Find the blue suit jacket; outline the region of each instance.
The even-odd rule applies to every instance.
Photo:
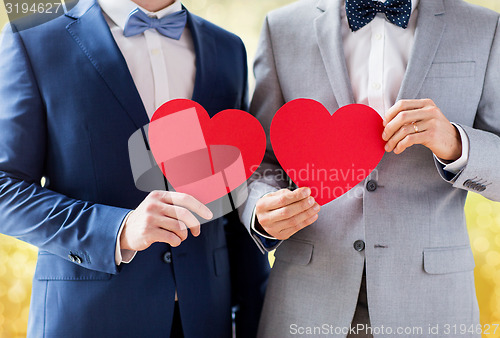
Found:
[[[229,337],[231,333],[231,298],[230,265],[223,218],[202,226],[201,236],[195,238],[191,236],[177,248],[158,243],[139,253],[131,263],[117,267],[114,261],[116,237],[124,216],[145,198],[147,194],[136,189],[130,167],[127,145],[130,135],[149,121],[124,59],[115,43],[101,10],[95,1],[81,0],[69,13],[44,24],[15,33],[5,32],[2,42],[0,58],[0,231],[37,246],[40,250],[34,280],[29,326],[29,337],[165,337],[169,335],[174,305],[174,292],[178,292],[181,316],[186,337]],[[247,109],[247,66],[245,49],[239,38],[194,15],[188,14],[188,25],[194,40],[197,70],[193,99],[204,106],[211,116],[226,108]],[[266,263],[260,258],[252,279],[261,286],[267,277]],[[253,298],[257,294],[257,307],[260,312],[261,292],[251,293]],[[47,177],[46,187],[40,186],[41,177]],[[171,255],[171,263],[165,256],[169,251]]]

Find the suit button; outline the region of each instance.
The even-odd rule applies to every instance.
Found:
[[[362,240],[358,240],[354,242],[353,246],[356,251],[361,252],[365,249],[365,242]]]
[[[172,253],[169,251],[167,252],[163,255],[163,261],[168,264],[170,264],[172,261]]]
[[[377,191],[378,185],[376,181],[371,180],[369,181],[368,181],[366,185],[366,189],[370,192],[374,192],[376,189]]]

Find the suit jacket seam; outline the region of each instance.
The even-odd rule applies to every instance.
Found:
[[[98,173],[96,169],[96,163],[97,157],[95,156],[93,144],[91,131],[88,125],[88,121],[85,121],[85,127],[87,135],[89,151],[90,155],[91,155],[92,161],[91,161],[94,179],[94,187],[96,195],[96,196],[100,196],[100,186],[98,177]],[[90,264],[90,259],[88,259],[88,260]]]
[[[46,332],[46,324],[47,320],[46,319],[47,307],[47,303],[48,285],[48,279],[45,284],[45,288],[44,303],[43,323],[43,338],[45,338]]]
[[[240,38],[239,40],[240,46],[241,52],[242,50],[243,72],[242,94],[241,96],[240,105],[239,109],[243,110],[247,112],[249,111],[249,99],[248,76],[248,61],[247,52],[243,42]]]
[[[281,95],[282,102],[285,103],[285,100],[283,92],[282,87],[278,73],[277,65],[276,63],[275,50],[273,45],[273,41],[270,22],[268,17],[267,16],[266,22],[267,32],[271,54],[272,56],[273,72],[276,77],[276,80],[279,87],[279,92]]]
[[[37,91],[39,95],[38,95],[41,100],[44,104],[43,103],[44,108],[46,106],[41,93],[39,83],[37,79],[33,70],[33,69],[29,55],[28,55],[26,47],[20,32],[17,31],[17,26],[15,29],[14,35],[18,34],[19,48],[19,49],[24,57],[26,65],[28,66],[28,73],[33,82],[36,86],[36,91]],[[12,27],[16,27],[13,24]]]

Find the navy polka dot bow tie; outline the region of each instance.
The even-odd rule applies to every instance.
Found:
[[[377,13],[384,13],[389,21],[393,24],[406,30],[409,22],[412,7],[411,0],[386,0],[386,3],[375,0],[346,0],[346,10],[349,26],[353,32],[360,29],[372,21],[375,17]]]

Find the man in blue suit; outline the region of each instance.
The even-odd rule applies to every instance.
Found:
[[[213,218],[210,210],[191,196],[169,191],[145,193],[135,187],[128,156],[128,139],[137,130],[148,123],[155,109],[168,100],[175,98],[189,98],[203,105],[212,116],[224,108],[247,109],[247,69],[245,48],[239,38],[186,11],[178,0],[101,0],[82,0],[63,15],[38,26],[20,28],[14,23],[3,34],[0,49],[0,231],[32,244],[40,249],[34,278],[28,335],[35,337],[231,337],[231,289],[247,319],[236,320],[248,329],[240,335],[252,336],[255,332],[268,271],[264,257],[260,257],[234,220],[229,222],[229,236],[224,230],[226,220],[216,219],[201,226],[195,214],[206,219]],[[251,271],[249,276],[230,276],[230,261],[234,272]],[[242,261],[238,260],[242,248],[248,248]],[[248,269],[238,266],[239,262],[247,265]]]

